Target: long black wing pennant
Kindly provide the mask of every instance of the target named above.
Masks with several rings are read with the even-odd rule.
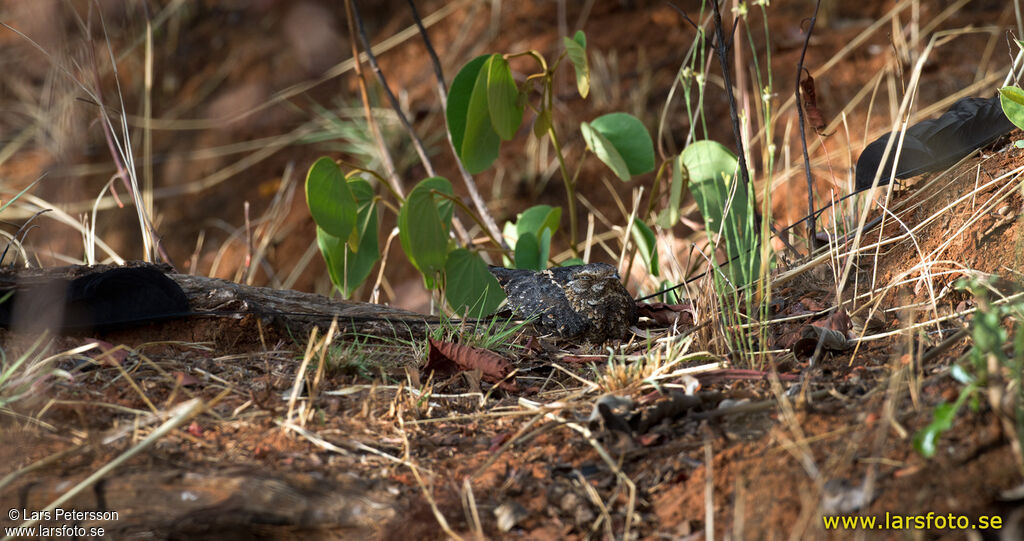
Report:
[[[1003,113],[998,95],[992,98],[961,98],[939,117],[915,124],[907,129],[901,153],[896,161],[895,142],[881,175],[879,185],[887,184],[892,174],[893,162],[897,163],[895,178],[903,179],[929,172],[940,171],[954,164],[975,150],[986,146],[1012,130],[1014,126]],[[869,144],[859,157],[856,169],[856,192],[870,188],[890,135],[891,131]]]

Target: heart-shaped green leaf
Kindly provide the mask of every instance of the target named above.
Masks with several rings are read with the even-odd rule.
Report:
[[[449,253],[445,270],[447,285],[445,294],[448,302],[453,311],[473,317],[482,317],[493,312],[505,298],[505,294],[497,280],[488,270],[486,264],[477,253],[460,248]]]
[[[603,163],[607,165],[620,180],[628,182],[631,178],[627,164],[615,146],[600,132],[595,129],[587,122],[582,122],[580,127],[582,134],[587,145]]]
[[[339,167],[330,158],[322,157],[310,167],[305,183],[307,203],[310,213],[317,225],[333,236],[344,239],[348,238],[352,232],[357,218],[357,203]]]
[[[563,42],[566,48],[568,58],[574,67],[578,92],[582,98],[588,97],[590,86],[590,69],[586,51],[586,39],[585,34],[581,31],[577,31],[572,38],[564,37]]]
[[[689,176],[682,158],[682,154],[677,156],[672,165],[672,181],[670,187],[669,201],[667,205],[658,216],[657,224],[661,227],[667,229],[671,228],[679,221],[679,209],[682,199],[683,189],[689,180]]]
[[[639,119],[627,113],[610,113],[597,118],[588,125],[589,129],[582,129],[586,123],[580,125],[586,142],[604,163],[610,167],[621,180],[627,181],[633,176],[653,171],[655,164],[653,142],[648,132]],[[603,139],[594,136],[594,132],[601,135]],[[609,146],[615,149],[614,153],[610,151]],[[587,131],[591,132],[589,137]]]
[[[447,198],[433,193],[435,191],[450,195],[453,193],[450,182],[441,177],[431,177],[419,183],[409,194],[399,213],[399,235],[401,244],[410,261],[423,275],[427,287],[431,289],[436,288],[435,276],[444,270],[448,254],[448,235],[452,213],[452,203]]]
[[[732,261],[728,268],[728,274],[734,287],[741,287],[752,282],[761,270],[758,230],[754,223],[753,193],[749,185],[744,190],[735,179],[737,168],[737,157],[722,144],[712,141],[697,141],[683,150],[682,158],[690,177],[690,189],[704,218],[707,232],[712,241],[723,244],[727,255]]]
[[[519,234],[526,232],[531,232],[539,236],[542,230],[547,229],[554,233],[557,229],[560,222],[561,212],[561,208],[544,205],[536,205],[524,211],[518,215],[516,223],[516,229]]]
[[[523,232],[519,237],[515,245],[515,267],[521,269],[527,269],[540,271],[545,269],[544,263],[540,257],[540,242],[534,233],[530,232]]]
[[[737,158],[730,150],[716,141],[704,140],[695,142],[685,148],[680,156],[689,174],[690,180],[690,188],[703,215],[709,232],[715,234],[721,232],[723,211],[729,195],[728,188],[737,169]]]
[[[493,54],[485,65],[488,74],[487,83],[487,104],[492,126],[494,130],[502,140],[509,140],[514,137],[522,121],[524,107],[519,102],[520,94],[510,70],[508,61],[498,54]]]
[[[488,108],[487,90],[488,70],[482,68],[492,55],[483,55],[475,58],[465,65],[456,76],[449,91],[446,113],[447,120],[453,144],[461,161],[469,172],[477,173],[489,167],[497,157],[500,144],[500,140],[492,125]]]
[[[1016,86],[1008,86],[1000,89],[1000,102],[1004,113],[1011,122],[1020,129],[1024,129],[1024,90]]]
[[[358,203],[358,216],[355,230],[357,238],[354,250],[351,242],[346,244],[346,259],[344,281],[337,285],[345,297],[349,297],[365,280],[380,257],[378,235],[378,219],[374,192],[372,186],[365,180],[357,178],[349,180],[349,186]]]

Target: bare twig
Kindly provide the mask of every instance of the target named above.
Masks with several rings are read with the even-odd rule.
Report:
[[[724,34],[720,11],[717,0],[712,2],[714,10],[716,43],[715,48],[722,72],[726,92],[730,108],[730,117],[735,141],[737,145],[737,156],[740,170],[738,177],[739,183],[738,190],[742,190],[742,194],[747,192],[749,184],[749,173],[746,162],[735,97],[733,92],[728,63],[729,43],[726,39]]]
[[[463,165],[454,146],[450,131],[447,126],[447,115],[445,115],[446,137],[471,200],[479,215],[492,237],[497,238],[504,250],[509,248],[488,209],[486,203],[481,196],[473,178]],[[413,18],[422,38],[429,57],[434,70],[437,86],[437,90],[443,111],[447,109],[447,89],[440,61],[438,57],[416,8],[413,0],[407,0]]]
[[[806,52],[813,30],[821,0],[816,0],[814,15],[810,19],[808,28],[798,64],[796,73],[795,96],[799,119],[799,126],[808,192],[808,215],[807,219],[808,227],[808,258],[813,252],[815,245],[816,215],[814,211],[813,188],[813,180],[807,146],[805,130],[804,112],[801,100],[801,77],[804,69],[803,65]]]
[[[368,125],[381,154],[380,158],[386,170],[389,182],[394,190],[399,196],[404,198],[404,192],[396,172],[393,160],[385,144],[378,125],[373,115],[369,100],[365,77],[361,68],[360,55],[355,38],[356,31],[354,25],[354,20],[352,0],[346,0],[345,4],[348,27],[355,70],[360,89],[360,93]]]
[[[363,22],[358,9],[358,2],[352,1],[352,14],[364,50],[367,55],[368,61],[374,73],[382,87],[392,108],[411,138],[414,147],[428,175],[432,177],[437,175],[427,155],[421,139],[417,135],[389,86],[372,50],[371,44],[367,36]]]

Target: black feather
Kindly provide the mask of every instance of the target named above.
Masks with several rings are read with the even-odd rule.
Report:
[[[940,171],[949,167],[977,149],[985,147],[1012,130],[1014,126],[1003,113],[998,95],[992,98],[964,98],[957,101],[939,117],[915,124],[907,129],[896,169],[896,178],[903,179],[929,172]],[[858,159],[856,170],[856,192],[870,188],[891,133],[882,136],[867,146]],[[879,185],[888,184],[897,153],[895,140],[890,155],[881,174]]]

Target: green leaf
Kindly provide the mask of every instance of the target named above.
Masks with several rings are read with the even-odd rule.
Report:
[[[546,229],[551,231],[552,234],[557,231],[561,215],[561,208],[544,205],[536,205],[519,214],[516,221],[516,230],[520,235],[526,232],[530,232],[539,237],[542,230]]]
[[[933,413],[933,420],[924,428],[915,434],[913,438],[913,447],[924,457],[931,458],[936,453],[936,443],[940,435],[951,427],[957,411],[957,405],[945,403],[936,406]]]
[[[586,51],[586,39],[585,34],[581,31],[577,31],[572,38],[564,37],[563,42],[566,48],[568,58],[574,67],[578,92],[582,98],[588,97],[590,86],[590,69]]]
[[[656,223],[663,228],[668,229],[672,228],[679,220],[679,210],[682,198],[683,188],[689,181],[689,176],[684,163],[682,154],[676,157],[675,162],[672,167],[672,182],[670,188],[669,200],[668,204],[659,215]]]
[[[655,233],[643,222],[634,218],[633,228],[631,230],[633,240],[637,244],[638,250],[649,272],[654,276],[659,276],[659,263]]]
[[[627,164],[619,152],[611,142],[605,136],[595,129],[588,122],[582,122],[580,126],[584,139],[588,147],[592,149],[599,159],[609,167],[618,178],[623,181],[629,181],[631,177],[629,171]]]
[[[495,277],[488,271],[486,263],[477,253],[460,248],[450,252],[445,269],[447,284],[445,295],[450,307],[459,314],[467,313],[472,317],[480,317],[493,313],[505,298],[505,294]]]
[[[453,144],[466,169],[472,173],[477,173],[487,168],[497,158],[500,140],[491,124],[487,101],[487,88],[488,70],[483,69],[485,62],[493,55],[481,55],[466,64],[455,77],[450,88],[446,112],[447,121]]]
[[[542,230],[540,237],[539,254],[539,268],[535,270],[542,270],[547,268],[547,264],[550,253],[550,249],[552,233],[552,230],[546,228]]]
[[[519,237],[515,245],[515,267],[521,269],[527,269],[540,271],[545,269],[544,261],[540,257],[540,243],[534,232],[524,232]]]
[[[560,264],[561,267],[564,267],[578,265],[582,265],[586,263],[582,259],[575,257],[572,258],[568,259]]]
[[[663,302],[670,304],[676,304],[681,302],[679,291],[679,289],[669,289],[679,284],[675,284],[667,280],[662,280],[657,289],[660,291],[666,291],[660,297]]]
[[[349,186],[359,205],[357,223],[355,229],[357,239],[355,243],[346,243],[346,262],[344,272],[344,281],[336,284],[346,298],[350,298],[353,292],[366,280],[375,265],[380,258],[378,235],[378,216],[373,188],[366,180],[357,178],[349,180]]]
[[[913,438],[913,446],[921,455],[930,458],[936,453],[936,443],[941,434],[950,429],[957,413],[968,398],[976,394],[977,386],[973,383],[962,388],[957,399],[953,404],[941,403],[933,409],[933,419],[927,426],[916,433]]]
[[[448,235],[452,214],[452,203],[442,196],[432,193],[435,191],[451,195],[453,191],[450,182],[441,177],[431,177],[419,183],[409,194],[399,213],[399,235],[402,246],[411,263],[423,274],[426,286],[430,289],[436,288],[435,276],[444,270],[448,254]]]
[[[737,259],[730,264],[727,272],[735,287],[741,287],[752,282],[760,271],[760,252],[757,248],[760,241],[757,228],[754,222],[753,193],[750,185],[743,191],[735,180],[737,160],[734,154],[721,144],[713,141],[698,141],[685,148],[681,157],[690,177],[690,189],[704,218],[708,235],[716,243],[724,244],[729,260]]]
[[[499,54],[493,54],[486,64],[488,77],[487,82],[487,104],[493,129],[502,140],[509,140],[514,137],[522,121],[524,106],[518,103],[520,94],[509,67],[509,63]]]
[[[325,261],[332,283],[340,289],[344,283],[344,266],[346,254],[345,249],[345,241],[328,233],[317,225],[316,229],[318,246]],[[347,299],[348,294],[343,292]]]
[[[1006,116],[1013,124],[1019,128],[1024,129],[1024,90],[1016,86],[1008,86],[1000,89],[1000,101],[1003,111]]]
[[[348,238],[352,232],[357,218],[357,206],[356,201],[338,166],[329,157],[321,157],[310,167],[305,183],[307,203],[310,213],[317,225],[333,236],[344,239]]]
[[[605,159],[584,131],[584,136],[588,143],[602,161],[612,168],[620,179],[627,181],[629,177],[650,172],[655,168],[655,159],[653,142],[647,130],[639,119],[627,113],[610,113],[593,120],[589,125],[592,130],[601,134],[604,138],[615,150],[624,164],[628,173],[623,176],[618,164],[614,165]],[[605,149],[603,154],[611,154]]]
[[[715,141],[705,140],[693,143],[684,149],[680,157],[689,174],[690,188],[705,219],[709,232],[716,234],[721,231],[723,210],[728,199],[728,186],[732,183],[738,162],[736,156],[727,148]]]
[[[953,364],[950,368],[950,375],[957,381],[963,384],[969,384],[975,381],[975,378],[964,369],[961,365],[957,364]]]

